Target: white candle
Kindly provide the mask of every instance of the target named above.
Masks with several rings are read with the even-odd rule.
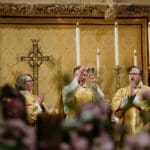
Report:
[[[80,31],[79,24],[77,21],[76,28],[76,65],[79,66],[80,64]]]
[[[119,48],[118,35],[118,26],[117,22],[115,22],[114,33],[114,41],[115,55],[115,65],[118,66],[119,66]]]
[[[96,58],[96,62],[97,74],[97,78],[101,77],[100,76],[100,53],[99,49],[97,49]]]
[[[133,58],[134,62],[134,66],[137,66],[137,54],[136,50],[134,50],[134,54]]]
[[[148,42],[149,54],[149,67],[150,65],[150,21],[148,24]]]

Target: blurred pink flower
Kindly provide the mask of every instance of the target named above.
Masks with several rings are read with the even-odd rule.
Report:
[[[139,150],[146,150],[144,149],[149,148],[150,150],[150,134],[146,133],[140,133],[139,135],[135,136],[129,136],[129,135],[126,137],[124,150],[134,150],[132,149]]]
[[[17,137],[21,137],[22,138],[22,142],[23,144],[26,148],[26,150],[35,150],[36,148],[36,141],[35,130],[31,127],[25,124],[22,120],[18,119],[12,119],[8,120],[4,123],[7,125],[8,129],[9,129],[9,128],[13,130],[13,133],[14,137],[19,138]],[[23,137],[20,135],[24,134],[24,136]],[[13,140],[15,140],[14,138]]]
[[[64,142],[63,141],[60,145],[60,149],[63,150],[70,150],[71,149],[69,144],[68,144]]]
[[[72,137],[71,141],[71,145],[73,150],[88,150],[89,145],[88,140],[86,137],[82,137],[74,136],[76,137]]]
[[[148,147],[150,150],[149,138],[150,140],[150,135],[147,131],[147,133],[142,133],[138,135],[134,136],[129,136],[127,131],[126,129],[121,123],[117,124],[111,122],[111,115],[112,117],[111,111],[110,104],[109,104],[105,102],[101,102],[96,104],[92,103],[87,103],[81,106],[77,113],[77,115],[74,121],[70,123],[69,121],[65,127],[69,127],[68,128],[64,128],[66,134],[68,138],[63,140],[71,147],[66,146],[66,149],[61,149],[64,150],[69,150],[68,147],[72,150],[116,150],[114,149],[123,150],[146,150],[148,149],[144,149]],[[146,112],[149,113],[149,111]]]
[[[145,100],[149,100],[150,102],[150,90],[147,90],[143,92],[142,92],[141,96],[142,94],[142,99]]]
[[[108,119],[111,109],[110,110],[110,105],[108,103],[104,102],[101,102],[97,104],[91,103],[87,103],[81,106],[80,110],[79,108],[78,116],[80,116],[82,120],[85,120],[86,121],[94,119],[94,118],[99,120],[100,121],[106,121]]]
[[[75,127],[80,131],[89,132],[91,132],[93,129],[93,124],[91,123],[83,123],[79,121],[76,125]]]
[[[94,139],[94,143],[91,149],[94,150],[114,150],[115,147],[114,142],[111,138],[110,135],[109,135],[105,133],[102,134],[102,135]]]
[[[146,133],[140,133],[138,137],[137,138],[139,139],[137,139],[139,143],[140,146],[141,144],[141,147],[149,147],[150,149],[150,134]]]

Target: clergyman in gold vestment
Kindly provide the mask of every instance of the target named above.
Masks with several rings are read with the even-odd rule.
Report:
[[[37,121],[37,116],[41,113],[45,111],[45,108],[43,104],[44,99],[44,95],[42,94],[36,95],[32,94],[33,88],[33,80],[31,75],[29,74],[21,74],[16,80],[16,85],[15,85],[16,87],[25,98],[26,99],[25,104],[26,102],[27,117],[28,121],[31,125],[35,125],[36,119]]]
[[[94,103],[99,101],[99,100],[103,99],[104,95],[102,91],[101,93],[103,94],[98,93],[94,88],[91,88],[87,82],[87,81],[89,78],[87,70],[88,70],[88,67],[83,66],[76,69],[74,73],[75,75],[73,80],[69,85],[65,86],[62,92],[63,102],[64,106],[64,110],[67,119],[73,119],[75,116],[77,109],[83,104],[90,102]]]
[[[143,123],[139,115],[140,111],[149,109],[145,102],[142,100],[141,93],[146,90],[150,89],[148,86],[143,85],[142,80],[142,71],[139,67],[133,66],[132,65],[129,69],[129,82],[130,82],[129,86],[119,89],[113,97],[112,100],[112,104],[111,102],[113,112],[115,116],[116,117],[120,120],[118,121],[122,121],[128,132],[134,135],[135,134],[140,132],[143,128]],[[129,106],[129,101],[132,100],[132,107],[128,107],[129,108],[125,111],[124,111],[126,107],[127,105]],[[124,115],[123,113],[124,112]]]

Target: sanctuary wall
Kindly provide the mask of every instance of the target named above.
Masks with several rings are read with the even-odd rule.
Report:
[[[20,60],[20,56],[27,56],[32,50],[32,43],[31,39],[39,39],[39,48],[44,56],[53,56],[54,60],[52,61],[43,62],[39,68],[39,91],[45,92],[47,107],[55,106],[61,97],[61,89],[72,79],[72,71],[76,64],[75,30],[77,21],[80,25],[80,46],[81,54],[80,52],[81,65],[89,65],[96,68],[96,53],[98,48],[100,51],[100,76],[98,83],[106,95],[110,100],[116,89],[115,57],[114,52],[114,24],[117,20],[119,27],[119,66],[121,67],[119,76],[120,80],[120,87],[127,85],[128,81],[127,68],[131,65],[133,65],[133,53],[136,48],[138,65],[142,67],[144,71],[143,79],[145,84],[148,84],[148,61],[147,26],[147,19],[118,19],[113,21],[93,18],[25,18],[24,17],[18,18],[0,18],[0,84],[1,86],[7,83],[14,85],[17,76],[22,73],[33,73],[33,68],[29,66],[29,64]]]

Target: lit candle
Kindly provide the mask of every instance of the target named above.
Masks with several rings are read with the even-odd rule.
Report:
[[[134,66],[137,66],[137,53],[135,49],[134,51],[134,57],[133,55],[134,59],[133,57],[134,62]]]
[[[76,65],[79,66],[80,64],[80,31],[79,24],[77,21],[76,28]]]
[[[96,58],[96,62],[97,74],[97,78],[101,77],[100,76],[100,53],[99,49],[97,49]]]
[[[150,21],[148,24],[148,40],[149,52],[149,67],[150,65]]]
[[[118,43],[119,45],[118,38],[118,26],[117,22],[115,22],[114,33],[114,41],[115,55],[115,65],[118,66],[119,66],[119,47]]]

